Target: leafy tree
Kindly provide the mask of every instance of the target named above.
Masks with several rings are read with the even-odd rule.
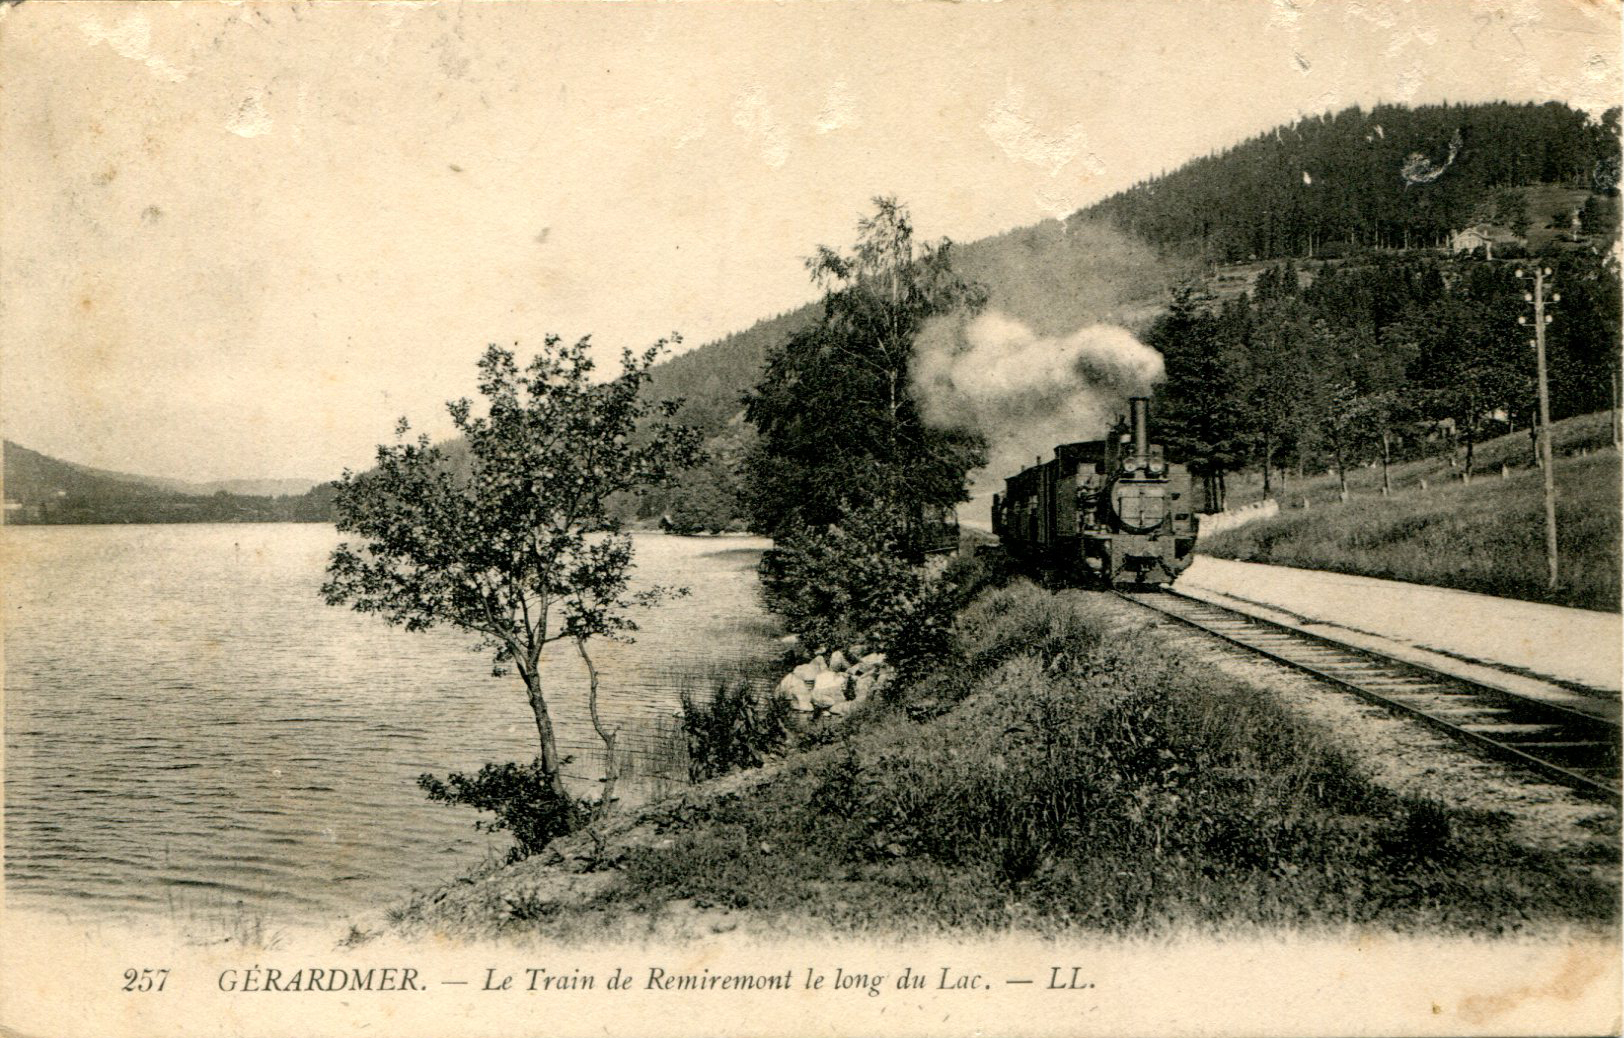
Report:
[[[1585,234],[1593,236],[1610,236],[1616,229],[1615,222],[1609,219],[1608,209],[1601,195],[1588,195],[1579,212],[1580,225]]]
[[[1409,389],[1406,373],[1418,349],[1419,338],[1412,328],[1395,322],[1384,329],[1380,343],[1363,358],[1360,372],[1362,396],[1359,402],[1358,416],[1381,446],[1382,487],[1384,495],[1392,492],[1390,469],[1394,442],[1410,430],[1416,410]]]
[[[1466,450],[1465,475],[1469,481],[1475,469],[1475,444],[1482,439],[1495,409],[1515,409],[1528,393],[1528,377],[1517,361],[1515,325],[1507,326],[1507,317],[1514,321],[1515,312],[1508,303],[1498,307],[1455,293],[1417,315],[1414,325],[1423,329],[1418,353],[1409,373],[1422,394],[1427,412],[1436,420],[1447,420]]]
[[[1330,455],[1338,477],[1339,493],[1343,501],[1348,497],[1347,469],[1361,445],[1362,435],[1367,420],[1353,381],[1344,376],[1314,380],[1308,400],[1312,419],[1310,425],[1316,439]],[[1326,335],[1323,324],[1316,322],[1316,336],[1323,345]]]
[[[1611,255],[1599,256],[1581,252],[1568,254],[1552,263],[1554,273],[1551,282],[1561,301],[1552,303],[1548,311],[1556,317],[1549,327],[1547,343],[1550,356],[1553,417],[1557,418],[1615,407],[1624,331],[1618,318],[1621,311],[1621,286],[1619,265]]]
[[[837,524],[850,508],[882,507],[901,517],[903,551],[918,554],[929,520],[967,498],[965,474],[985,461],[984,444],[977,435],[931,427],[922,418],[908,379],[916,337],[926,319],[955,312],[974,312],[986,303],[985,289],[954,274],[949,241],[916,247],[907,210],[892,198],[877,198],[874,213],[860,220],[858,243],[849,254],[822,247],[807,262],[814,282],[824,290],[823,315],[769,355],[762,379],[746,400],[746,416],[760,434],[745,463],[745,494],[754,529],[777,538],[790,531]]]
[[[737,478],[733,469],[721,458],[713,454],[702,463],[685,473],[671,491],[661,516],[661,527],[672,534],[689,535],[703,532],[718,533],[728,530],[737,518]]]
[[[1526,236],[1531,222],[1527,196],[1522,191],[1506,190],[1497,193],[1492,200],[1492,218],[1494,222],[1505,226],[1520,237]]]
[[[1188,465],[1192,474],[1202,478],[1207,511],[1218,512],[1224,508],[1225,474],[1240,466],[1243,450],[1245,405],[1234,372],[1245,365],[1244,352],[1251,325],[1244,301],[1226,306],[1219,318],[1206,309],[1207,300],[1188,286],[1177,289],[1168,310],[1151,325],[1145,341],[1163,354],[1167,371],[1158,411],[1159,434],[1171,451]]]
[[[559,803],[569,803],[540,668],[544,650],[557,641],[571,642],[588,669],[590,712],[610,761],[602,805],[613,796],[615,734],[598,715],[597,672],[588,647],[592,638],[626,638],[637,628],[628,610],[653,604],[673,592],[664,588],[628,593],[632,546],[606,508],[610,495],[663,481],[696,459],[696,435],[659,419],[675,412],[675,404],[652,405],[639,395],[665,341],[639,354],[623,351],[618,376],[596,383],[585,338],[569,346],[549,335],[542,352],[520,371],[511,351],[492,345],[479,361],[479,385],[488,413],[478,416],[467,398],[447,406],[466,445],[466,463],[458,466],[425,436],[409,441],[404,418],[397,428],[397,444],[379,446],[373,471],[344,474],[337,492],[338,530],[361,537],[359,544],[341,543],[331,557],[322,591],[329,605],[347,604],[413,631],[447,623],[475,636],[477,647],[491,651],[496,676],[514,668],[523,682],[539,737],[538,776]],[[653,428],[635,437],[639,421],[653,415]],[[524,777],[506,776],[502,796]]]
[[[1266,497],[1277,493],[1272,476],[1288,449],[1296,446],[1309,422],[1305,418],[1308,398],[1314,384],[1310,347],[1312,331],[1307,309],[1300,301],[1288,300],[1272,306],[1260,307],[1252,337],[1252,350],[1242,383],[1253,445],[1263,471],[1263,490]]]

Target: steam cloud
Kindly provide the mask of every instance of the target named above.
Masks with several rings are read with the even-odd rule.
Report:
[[[1095,323],[1061,338],[1041,337],[1017,320],[993,310],[969,321],[940,319],[927,326],[917,341],[912,376],[915,394],[927,422],[937,426],[973,429],[988,438],[990,460],[975,482],[990,487],[1040,456],[1048,457],[1056,444],[1101,437],[1132,396],[1145,395],[1165,374],[1162,356],[1121,327]]]

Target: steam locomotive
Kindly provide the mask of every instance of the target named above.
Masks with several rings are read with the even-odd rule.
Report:
[[[1007,479],[1004,493],[993,496],[992,528],[1015,565],[1049,579],[1074,584],[1096,581],[1110,585],[1171,583],[1190,563],[1198,528],[1189,475],[1184,465],[1166,463],[1161,446],[1148,442],[1148,397],[1131,399],[1129,421],[1120,420],[1106,439],[1058,445],[1054,459],[1025,469]]]

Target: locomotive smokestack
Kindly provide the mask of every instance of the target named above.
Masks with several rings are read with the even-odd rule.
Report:
[[[1148,427],[1148,397],[1131,397],[1130,405],[1133,456],[1137,465],[1142,466],[1148,462],[1149,454]]]

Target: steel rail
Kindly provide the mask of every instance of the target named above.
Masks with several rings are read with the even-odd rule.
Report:
[[[1168,588],[1133,592],[1116,589],[1117,596],[1222,640],[1323,680],[1377,705],[1418,719],[1482,751],[1588,795],[1618,802],[1621,796],[1618,767],[1620,728],[1619,723],[1422,666],[1190,596]],[[1395,698],[1393,694],[1455,699],[1454,713],[1512,713],[1511,721],[1497,721],[1484,717],[1469,728],[1414,703]],[[1581,757],[1588,754],[1596,763],[1576,771],[1530,751],[1555,748]],[[1190,614],[1209,609],[1224,621],[1255,631],[1265,637],[1251,640],[1220,629]],[[1506,733],[1528,735],[1533,728],[1549,732],[1520,746],[1506,740]],[[1317,659],[1294,658],[1279,648],[1288,645],[1310,648]],[[1496,726],[1503,732],[1498,739],[1492,735]],[[1273,639],[1280,645],[1259,644]]]

